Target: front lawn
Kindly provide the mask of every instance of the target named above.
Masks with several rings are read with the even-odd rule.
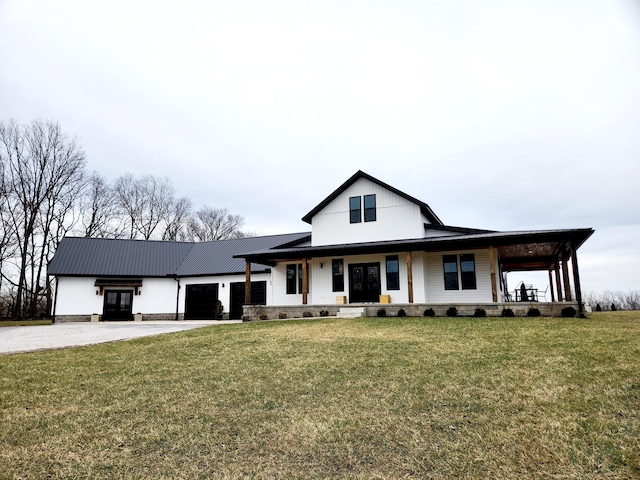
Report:
[[[591,313],[587,320],[552,318],[374,318],[350,320],[327,319],[221,325],[136,340],[60,350],[0,356],[0,478],[435,478],[640,478],[640,312],[634,312]]]

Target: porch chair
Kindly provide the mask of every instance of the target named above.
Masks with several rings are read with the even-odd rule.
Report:
[[[538,290],[537,295],[538,302],[539,301],[545,301],[546,303],[546,296],[547,292],[549,289],[549,285],[547,285],[545,289],[545,290],[542,291]]]

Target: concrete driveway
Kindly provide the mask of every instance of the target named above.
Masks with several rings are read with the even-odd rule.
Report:
[[[205,326],[235,323],[241,323],[240,319],[231,321],[209,321],[123,322],[75,323],[66,323],[41,326],[8,327],[0,328],[0,354],[5,354],[95,344],[161,334],[199,328]]]

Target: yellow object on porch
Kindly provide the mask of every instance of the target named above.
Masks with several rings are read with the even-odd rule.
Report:
[[[391,302],[391,300],[390,295],[380,295],[380,298],[379,303],[384,304],[390,304]]]

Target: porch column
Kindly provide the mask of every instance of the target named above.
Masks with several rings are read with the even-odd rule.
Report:
[[[583,308],[581,290],[577,257],[575,245],[574,241],[570,241],[570,252],[572,260],[572,266],[576,300],[578,303],[578,313],[581,318],[585,317]]]
[[[571,301],[572,299],[570,285],[567,262],[568,260],[568,254],[565,252],[563,252],[562,265],[562,271],[564,284],[565,296],[565,301]]]
[[[305,258],[302,263],[302,301],[303,305],[306,305],[308,301],[308,284],[309,284],[307,259]]]
[[[408,291],[408,302],[413,304],[414,298],[413,286],[412,263],[412,256],[411,251],[407,251],[406,254],[407,273]]]
[[[559,266],[559,260],[560,262],[559,258],[554,265],[557,293],[558,301],[561,302],[563,301],[563,297],[562,290],[560,273]]]
[[[554,302],[555,302],[554,284],[553,281],[552,269],[550,269],[548,270],[549,282],[549,286],[551,297],[551,301]]]
[[[496,258],[495,251],[494,247],[490,246],[489,249],[490,274],[491,282],[492,300],[495,304],[498,300],[497,288],[496,279]]]
[[[250,305],[251,303],[251,263],[248,261],[246,261],[245,274],[245,305]]]

